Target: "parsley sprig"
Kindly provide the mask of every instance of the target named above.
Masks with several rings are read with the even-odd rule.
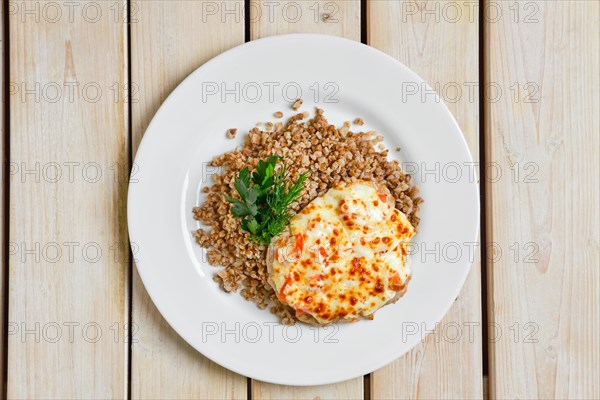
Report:
[[[259,161],[255,171],[251,174],[248,167],[243,168],[236,179],[234,185],[240,199],[225,195],[226,199],[232,204],[231,211],[234,217],[242,219],[240,228],[250,233],[250,239],[263,244],[268,245],[273,237],[282,232],[292,216],[289,207],[301,196],[308,173],[302,174],[294,183],[290,183],[285,164],[276,170],[276,165],[283,158],[278,155],[271,155],[265,160]]]

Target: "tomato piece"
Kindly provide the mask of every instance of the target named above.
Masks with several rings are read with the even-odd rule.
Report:
[[[398,291],[403,290],[405,287],[405,282],[403,282],[399,274],[396,274],[390,278],[389,281],[389,286],[391,290]]]
[[[324,247],[319,247],[319,253],[323,259],[323,262],[326,266],[327,264],[327,253]]]
[[[285,278],[284,282],[280,288],[278,298],[283,301],[285,297],[284,292],[286,288],[291,282],[292,279],[290,274]]]
[[[299,233],[294,236],[295,241],[294,254],[295,252],[298,256],[302,253],[304,246],[304,235]]]
[[[295,235],[296,243],[296,248],[300,250],[300,251],[303,249],[304,245],[304,235],[299,233]]]
[[[387,200],[387,195],[382,193],[379,193],[378,195],[381,200],[381,201],[386,202]]]
[[[317,274],[315,275],[310,277],[309,280],[309,284],[312,286],[321,286],[323,285],[323,281],[324,275],[322,274]]]

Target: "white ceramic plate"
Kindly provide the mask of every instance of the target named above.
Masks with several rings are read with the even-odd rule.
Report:
[[[245,376],[274,383],[294,385],[326,384],[364,375],[397,359],[421,341],[443,317],[459,293],[474,257],[479,221],[478,187],[471,156],[459,127],[446,107],[421,78],[405,66],[381,52],[356,42],[329,36],[300,34],[272,37],[250,42],[219,55],[199,68],[177,87],[158,111],[147,130],[136,156],[128,197],[128,223],[136,264],[147,291],[166,320],[187,342],[210,359]],[[402,152],[391,151],[391,156],[398,157],[419,187],[423,198],[419,231],[413,240],[412,262],[413,274],[406,295],[397,302],[378,311],[374,320],[316,329],[303,324],[285,328],[268,310],[261,310],[237,294],[225,294],[212,279],[217,269],[206,262],[206,253],[194,241],[191,232],[199,227],[190,210],[202,200],[201,188],[209,183],[214,170],[207,165],[212,157],[232,149],[243,140],[243,133],[259,122],[273,120],[272,113],[280,110],[291,116],[290,102],[300,96],[305,100],[302,110],[313,111],[315,105],[323,108],[329,120],[337,125],[361,116],[367,124],[360,129],[376,130],[384,135],[389,148],[402,147]],[[225,131],[236,126],[240,133],[235,141],[226,139]],[[451,341],[462,327],[453,326],[447,332]]]

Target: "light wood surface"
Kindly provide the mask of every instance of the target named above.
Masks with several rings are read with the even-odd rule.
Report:
[[[0,31],[7,30],[0,45],[0,61],[9,71],[3,93],[9,114],[0,116],[0,130],[9,137],[10,157],[2,166],[5,178],[2,195],[10,213],[0,210],[2,247],[0,251],[8,285],[0,309],[7,346],[1,349],[0,375],[8,377],[0,398],[72,399],[111,398],[158,399],[374,399],[517,398],[600,399],[600,269],[600,154],[600,2],[584,0],[465,2],[446,1],[368,0],[362,17],[360,0],[309,0],[287,1],[245,0],[207,1],[120,0],[87,2],[1,2]],[[171,329],[152,303],[127,252],[126,198],[129,164],[154,113],[178,83],[204,62],[239,43],[272,35],[301,32],[323,33],[361,40],[361,16],[368,43],[400,60],[436,88],[461,126],[474,157],[486,162],[484,220],[487,292],[482,300],[481,263],[479,252],[463,290],[439,326],[459,325],[462,337],[451,341],[439,330],[399,360],[363,378],[318,387],[290,387],[251,381],[217,365],[196,352]],[[477,12],[485,5],[483,22]],[[125,21],[129,4],[131,21]]]
[[[280,2],[258,1],[252,1],[250,9],[250,24],[251,40],[279,34],[294,33],[320,33],[345,37],[353,40],[360,41],[360,2],[356,0],[349,1],[318,1],[302,2],[284,1]],[[335,399],[362,399],[364,394],[363,377],[336,384],[305,387],[293,387],[271,384],[259,381],[252,381],[251,392],[253,400],[266,399],[272,400]]]
[[[405,64],[438,90],[458,122],[467,140],[474,158],[478,160],[479,132],[479,100],[477,94],[469,96],[469,87],[478,85],[478,17],[466,18],[467,7],[459,2],[454,3],[460,10],[462,18],[445,18],[443,13],[424,14],[424,9],[413,9],[415,2],[401,1],[370,1],[368,11],[368,44],[391,55]],[[420,398],[424,399],[443,398],[482,398],[481,290],[480,257],[478,248],[474,264],[460,295],[435,332],[427,337],[424,343],[416,347],[404,357],[371,374],[371,394],[374,399]],[[455,340],[455,333],[461,336]]]
[[[95,3],[87,19],[76,13],[72,20],[41,12],[44,2],[36,2],[38,7],[26,14],[27,9],[18,6],[8,17],[10,32],[10,80],[17,92],[10,95],[10,154],[13,167],[10,182],[9,309],[8,366],[7,398],[123,398],[127,391],[127,344],[123,338],[127,319],[127,262],[123,255],[128,249],[125,219],[127,176],[117,176],[118,167],[127,167],[129,160],[127,149],[127,108],[122,99],[127,67],[125,24],[113,18],[108,1]]]
[[[250,25],[251,39],[255,39],[268,36],[292,33],[316,33],[339,36],[359,41],[361,29],[360,0],[347,0],[329,1],[325,0],[303,1],[286,1],[250,0]]]
[[[244,42],[243,1],[229,2],[226,7],[220,2],[179,1],[175,2],[157,1],[138,1],[138,11],[132,19],[132,81],[139,86],[139,101],[132,104],[133,140],[134,153],[148,124],[163,101],[183,79],[206,61],[226,50]],[[131,384],[133,399],[244,399],[247,394],[247,379],[223,368],[204,357],[181,339],[162,317],[150,299],[136,269],[133,275],[133,322],[138,326],[137,343],[133,343]],[[238,14],[223,14],[227,10],[237,10]]]
[[[486,108],[485,141],[488,161],[495,163],[502,172],[501,180],[489,175],[487,181],[487,237],[500,251],[488,265],[489,289],[488,316],[498,331],[497,339],[490,342],[490,397],[495,398],[547,398],[600,399],[599,272],[599,93],[599,3],[595,1],[537,1],[522,9],[518,18],[509,3],[497,2],[502,15],[511,16],[487,25],[486,81],[500,88],[502,95],[492,93]]]

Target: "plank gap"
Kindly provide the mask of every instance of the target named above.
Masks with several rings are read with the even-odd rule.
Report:
[[[2,192],[1,196],[2,208],[2,240],[2,272],[0,289],[2,317],[2,326],[0,329],[0,340],[2,344],[0,373],[2,377],[0,392],[2,398],[7,398],[8,344],[8,317],[9,311],[8,307],[9,263],[8,249],[9,225],[9,190],[10,186],[9,179],[9,175],[6,168],[9,164],[10,158],[10,137],[9,130],[10,106],[9,85],[5,84],[9,81],[10,74],[8,58],[9,50],[7,44],[9,44],[8,7],[9,2],[4,1],[0,10],[2,14],[0,18],[2,33],[1,63],[2,65],[2,119],[1,123],[2,135],[2,158],[3,166],[1,170],[2,176]]]
[[[482,369],[484,376],[488,374],[488,332],[487,328],[488,320],[487,259],[487,237],[486,233],[487,223],[486,193],[485,176],[486,157],[485,150],[485,85],[481,84],[485,82],[485,27],[484,8],[482,5],[479,9],[478,37],[479,65],[479,90],[478,94],[479,98],[479,180],[480,202],[480,246],[481,268],[481,306],[482,328]]]
[[[131,89],[132,85],[131,79],[132,75],[131,33],[131,0],[127,0],[126,15],[126,27],[125,32],[126,38],[125,43],[126,64],[126,74],[125,78],[127,95],[127,128],[127,153],[129,157],[128,164],[128,173],[131,173],[133,161],[133,145],[132,98],[133,94]],[[127,267],[128,271],[127,280],[127,310],[128,332],[136,332],[133,328],[133,254],[129,240],[129,236],[127,236],[127,252],[128,256]],[[130,335],[127,345],[127,369],[126,394],[128,400],[132,400],[132,375],[133,353],[133,334]]]
[[[367,13],[368,11],[368,7],[367,0],[360,0],[360,37],[361,43],[367,45],[368,43],[368,17]],[[365,374],[363,380],[363,400],[371,400],[370,389],[370,380],[371,374]]]
[[[483,398],[484,400],[488,400],[489,398],[489,391],[488,386],[489,382],[489,378],[487,374],[484,374],[483,377]]]
[[[247,44],[251,39],[251,21],[250,16],[251,10],[251,1],[253,0],[245,0],[244,3],[244,40]]]
[[[361,0],[360,5],[360,26],[361,44],[368,44],[368,17],[367,12],[368,14],[368,9],[367,0]]]
[[[367,45],[368,43],[368,14],[367,16],[368,9],[367,0],[361,0],[360,5],[360,27],[361,43]],[[371,400],[370,391],[370,374],[365,374],[363,381],[363,387],[364,391],[363,396],[364,400]]]

